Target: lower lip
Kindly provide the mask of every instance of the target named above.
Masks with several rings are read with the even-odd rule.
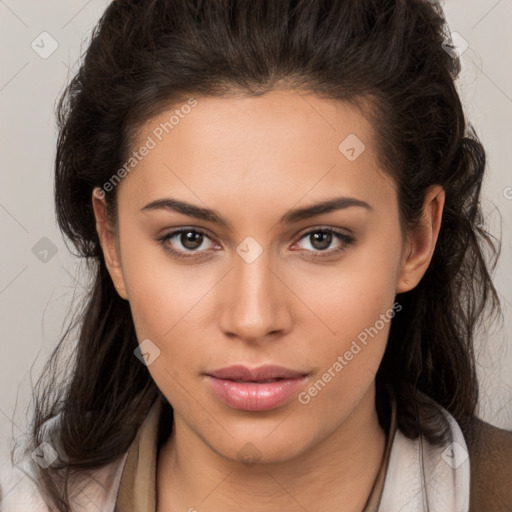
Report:
[[[279,380],[274,382],[261,383],[251,382],[239,382],[207,376],[210,387],[217,397],[232,408],[241,410],[252,411],[261,411],[273,409],[283,404],[301,388],[306,379],[306,376]]]

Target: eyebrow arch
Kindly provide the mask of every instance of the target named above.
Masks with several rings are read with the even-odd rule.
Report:
[[[341,209],[352,207],[362,207],[368,210],[374,209],[368,203],[353,197],[342,196],[316,203],[310,206],[292,209],[285,213],[278,222],[282,224],[289,224],[303,220],[322,214]],[[191,217],[221,225],[230,228],[229,223],[214,210],[204,208],[179,200],[172,198],[163,198],[151,202],[141,209],[142,212],[158,210],[161,209],[174,211]]]

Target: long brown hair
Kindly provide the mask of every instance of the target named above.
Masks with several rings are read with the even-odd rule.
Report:
[[[420,391],[448,410],[461,425],[475,414],[478,392],[473,349],[474,332],[487,309],[499,312],[499,300],[490,276],[500,252],[494,239],[485,229],[479,201],[486,160],[485,152],[474,130],[466,121],[454,82],[460,70],[460,60],[446,49],[450,39],[441,6],[426,0],[113,0],[95,28],[78,72],[60,99],[58,107],[59,135],[55,166],[55,196],[58,224],[81,258],[86,259],[92,280],[88,295],[50,359],[36,390],[32,436],[35,447],[43,440],[43,424],[53,418],[60,418],[54,439],[62,458],[49,468],[40,471],[39,481],[47,497],[62,511],[70,511],[69,478],[116,460],[127,450],[147,412],[160,393],[147,370],[133,354],[137,341],[128,302],[119,297],[107,272],[95,226],[91,197],[94,187],[102,187],[127,160],[137,128],[154,115],[192,95],[229,95],[233,90],[254,96],[284,85],[357,105],[371,120],[378,137],[378,148],[382,166],[398,184],[400,221],[404,232],[418,221],[426,188],[441,183],[446,193],[441,229],[431,263],[421,282],[409,292],[396,296],[403,309],[392,321],[386,352],[376,377],[379,419],[384,425],[383,388],[391,389],[397,398],[397,425],[404,435],[414,439],[421,431],[431,442],[438,442],[445,429],[422,400]],[[106,194],[109,214],[116,218],[116,187]]]

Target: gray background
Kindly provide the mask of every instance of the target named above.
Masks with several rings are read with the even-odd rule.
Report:
[[[78,304],[86,278],[82,264],[68,252],[56,225],[53,208],[53,186],[52,177],[56,138],[54,111],[56,99],[77,69],[77,59],[86,46],[90,32],[109,2],[102,0],[0,0],[0,98],[1,134],[0,234],[1,238],[0,293],[1,333],[0,356],[0,433],[16,432],[25,425],[24,412],[30,398],[31,382],[37,377],[45,359],[60,337],[70,304]],[[512,47],[512,0],[449,0],[443,3],[451,31],[459,33],[469,45],[461,56],[463,69],[458,85],[468,118],[474,125],[488,152],[488,172],[484,186],[482,203],[492,234],[503,239],[502,254],[494,278],[503,302],[505,321],[483,328],[477,343],[478,369],[481,385],[479,413],[482,418],[498,426],[512,429],[512,226],[512,69],[509,58]],[[51,56],[52,44],[58,46]]]

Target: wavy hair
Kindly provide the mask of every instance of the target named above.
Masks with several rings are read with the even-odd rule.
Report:
[[[462,426],[474,416],[478,398],[473,342],[477,328],[487,310],[501,312],[499,298],[490,278],[501,249],[485,227],[479,201],[486,160],[484,148],[466,118],[454,83],[461,69],[441,7],[429,0],[116,0],[110,4],[95,27],[78,71],[60,98],[56,112],[59,131],[55,164],[55,205],[60,229],[86,263],[92,280],[81,308],[77,311],[48,362],[34,392],[34,416],[31,434],[34,447],[41,443],[48,420],[59,419],[53,438],[62,458],[52,466],[39,472],[38,479],[46,497],[61,511],[71,511],[71,478],[119,459],[130,446],[142,421],[160,393],[145,366],[132,354],[138,345],[128,302],[119,297],[107,271],[95,225],[91,199],[93,189],[104,185],[129,157],[137,129],[153,116],[193,95],[223,96],[235,93],[258,95],[277,88],[293,88],[355,105],[370,119],[376,133],[380,163],[397,184],[401,228],[404,234],[419,220],[427,187],[440,183],[446,194],[441,228],[432,260],[422,280],[413,290],[396,296],[403,309],[392,321],[387,347],[376,377],[378,421],[386,423],[383,389],[391,389],[397,400],[397,426],[406,437],[415,438],[421,433],[433,443],[442,439],[447,430],[424,395],[447,409]],[[116,187],[105,196],[110,217],[116,219]]]

